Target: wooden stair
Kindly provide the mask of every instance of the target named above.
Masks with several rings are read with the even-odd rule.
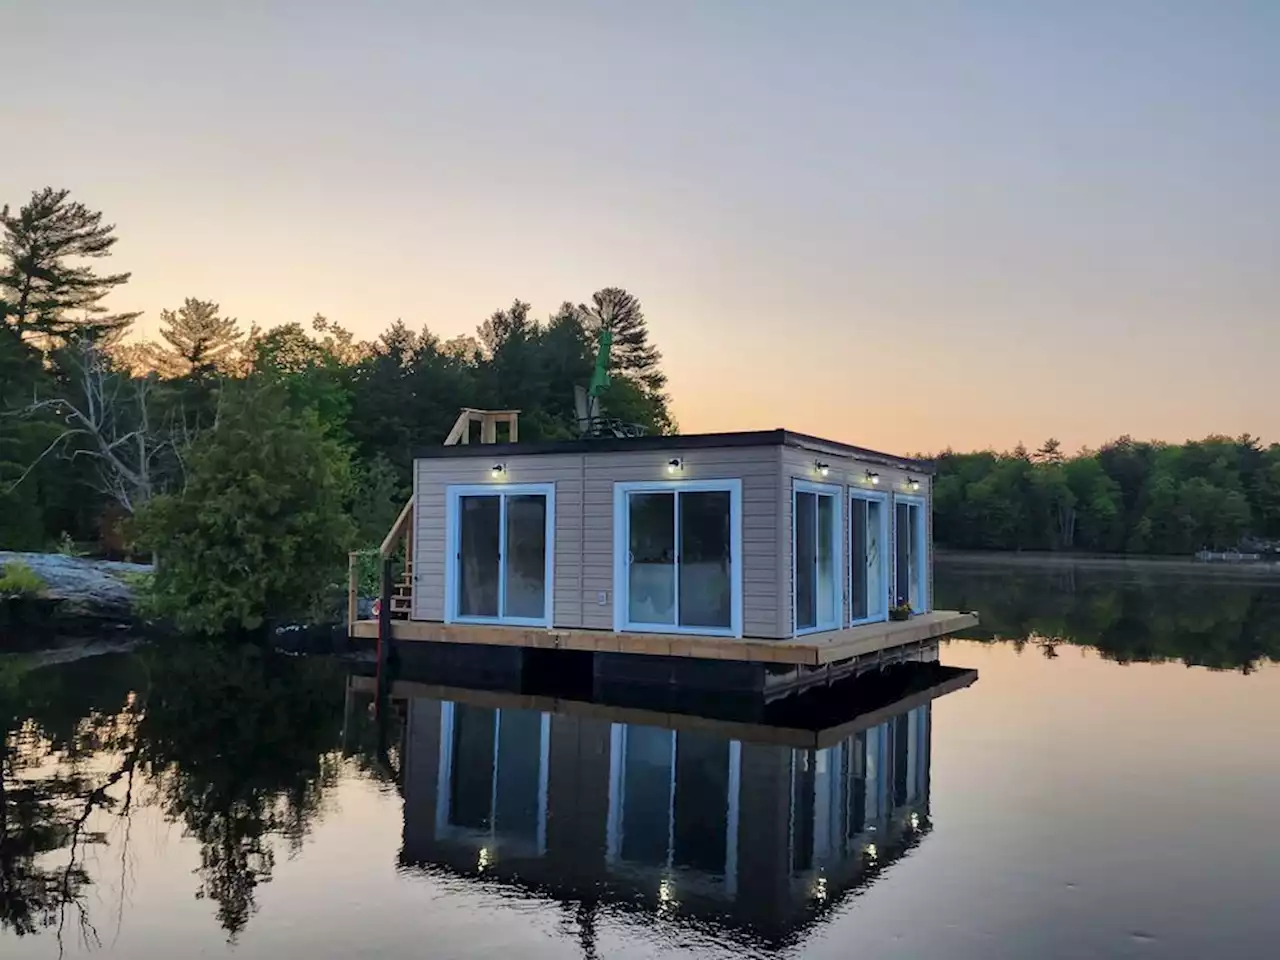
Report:
[[[403,546],[406,561],[404,572],[392,586],[390,602],[390,615],[393,620],[409,620],[412,614],[413,598],[413,537],[412,524],[415,500],[411,496],[379,548],[379,556],[382,561],[389,559]],[[516,443],[519,439],[519,410],[487,410],[463,408],[450,433],[444,441],[445,445],[470,444],[472,424],[479,424],[479,439],[481,444],[499,443],[498,426],[506,426],[505,442]],[[359,552],[352,552],[349,557],[348,598],[348,628],[350,633],[358,622]]]
[[[404,572],[393,586],[391,598],[391,619],[406,620],[410,618],[412,609],[413,581],[412,562],[407,560]]]

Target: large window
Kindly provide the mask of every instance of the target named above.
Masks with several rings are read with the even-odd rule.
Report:
[[[850,528],[849,562],[850,572],[850,619],[853,625],[886,620],[890,589],[888,583],[888,510],[884,495],[855,491],[850,496]]]
[[[619,630],[736,635],[740,634],[740,483],[736,481],[616,484],[615,505],[615,624]]]
[[[437,784],[436,832],[439,837],[469,837],[528,850],[545,851],[550,715],[538,711],[498,709],[461,703],[441,703],[440,765]]]
[[[676,731],[654,727],[615,724],[612,729],[609,820],[607,827],[608,854],[613,861],[660,869],[681,868],[724,877],[731,885],[736,879],[741,744],[699,731]]]
[[[897,603],[908,603],[915,613],[928,611],[925,518],[925,501],[920,498],[897,496],[895,500],[894,540],[895,544],[895,587]]]
[[[793,570],[795,632],[799,634],[840,628],[842,619],[839,562],[840,525],[839,488],[823,486],[797,481],[793,493]]]
[[[553,577],[554,485],[521,485],[506,487],[450,487],[448,508],[450,537],[447,620],[549,625],[551,621],[551,586]]]

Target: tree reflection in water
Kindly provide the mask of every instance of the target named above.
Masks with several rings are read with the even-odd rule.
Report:
[[[180,821],[201,846],[200,895],[216,902],[219,921],[234,940],[256,909],[255,888],[271,879],[275,859],[272,838],[283,838],[288,854],[296,853],[321,809],[325,791],[336,782],[340,758],[333,752],[341,734],[342,678],[329,660],[284,658],[253,648],[193,647],[159,654],[152,695],[139,728],[142,769],[155,785],[166,816]]]
[[[1163,571],[1153,564],[1125,569],[1096,569],[1063,561],[1051,563],[966,563],[958,560],[938,565],[936,576],[936,604],[941,608],[979,611],[982,626],[964,635],[975,638],[1009,640],[1017,647],[1035,646],[1048,658],[1056,657],[1062,644],[1094,647],[1105,657],[1121,663],[1179,661],[1188,665],[1250,672],[1265,661],[1280,662],[1280,582],[1267,577],[1210,570],[1188,574]]]
[[[5,739],[0,782],[0,926],[24,935],[56,928],[60,939],[72,922],[86,947],[102,942],[84,902],[90,878],[83,866],[85,851],[119,829],[121,910],[128,878],[130,816],[141,803],[155,804],[200,845],[197,897],[214,901],[219,922],[233,941],[256,910],[255,889],[271,879],[279,844],[289,856],[300,848],[338,775],[344,673],[328,659],[289,659],[254,648],[180,645],[40,669],[32,661],[0,660],[0,721]]]
[[[0,725],[4,737],[0,760],[0,925],[23,936],[54,927],[60,943],[72,919],[84,944],[95,945],[100,940],[85,906],[83,892],[89,881],[84,865],[87,849],[105,842],[104,834],[90,826],[96,812],[107,812],[128,819],[135,797],[137,702],[130,692],[138,676],[127,658],[102,658],[88,695],[81,682],[90,676],[82,663],[41,670],[33,657],[0,657]],[[66,851],[59,860],[52,855]],[[121,856],[127,858],[127,842]]]

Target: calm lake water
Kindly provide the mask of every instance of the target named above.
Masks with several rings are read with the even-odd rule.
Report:
[[[700,718],[538,696],[398,684],[383,723],[374,721],[369,683],[332,660],[270,657],[251,651],[153,650],[40,667],[17,657],[0,658],[0,717],[7,744],[0,817],[0,957],[17,959],[55,957],[491,957],[791,956],[818,957],[1275,957],[1280,933],[1280,668],[1280,582],[1197,578],[1146,571],[940,566],[937,604],[981,611],[982,633],[941,645],[939,665],[917,664],[752,721],[712,703]]]

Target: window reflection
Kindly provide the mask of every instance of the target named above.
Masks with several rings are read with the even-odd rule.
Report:
[[[862,704],[867,723],[833,717],[830,731],[811,732],[661,713],[674,727],[632,721],[642,710],[558,701],[555,712],[538,712],[520,695],[477,693],[470,702],[443,702],[420,696],[406,701],[403,780],[405,819],[404,860],[407,865],[445,865],[458,873],[581,897],[586,892],[632,909],[646,908],[665,918],[702,917],[781,933],[832,904],[893,862],[931,829],[929,779],[932,705],[918,695],[899,712],[848,693],[842,702]],[[972,674],[955,668],[916,664],[927,678]],[[808,747],[778,742],[807,737]]]

